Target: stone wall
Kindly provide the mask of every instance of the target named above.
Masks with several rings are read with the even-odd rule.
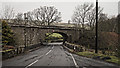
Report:
[[[26,27],[26,28],[23,26],[11,26],[12,29],[14,33],[14,35],[16,42],[16,46],[24,47],[25,43],[25,32],[26,34],[26,42],[27,46],[34,45],[40,43],[41,40],[42,42],[45,38],[45,34],[48,32],[52,33],[53,31],[53,30],[58,32],[62,32],[66,34],[67,36],[68,34],[68,38],[67,41],[69,42],[73,42],[79,39],[80,31],[73,30],[67,29],[50,29],[46,28],[32,27]]]

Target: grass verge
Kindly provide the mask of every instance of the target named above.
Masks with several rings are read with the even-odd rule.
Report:
[[[81,56],[91,58],[99,56],[101,58],[98,60],[102,60],[102,58],[106,57],[110,57],[112,59],[103,60],[110,63],[114,63],[115,64],[120,65],[120,59],[119,61],[120,58],[116,57],[117,56],[113,56],[101,54],[98,53],[97,55],[96,53],[87,51],[83,52],[75,52],[74,50],[67,48],[69,47],[64,46],[68,51],[76,54]]]
[[[75,52],[76,54],[90,58],[97,57],[95,56],[100,56],[100,60],[102,60],[102,58],[106,57],[110,57],[112,59],[108,59],[104,60],[104,61],[113,63],[118,64],[120,65],[118,57],[114,56],[107,55],[101,54],[98,53],[98,54],[91,52],[85,51],[87,52]]]

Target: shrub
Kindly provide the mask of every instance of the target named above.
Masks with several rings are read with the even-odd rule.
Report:
[[[2,21],[2,44],[5,45],[10,45],[14,46],[15,41],[13,37],[13,32],[6,21]]]

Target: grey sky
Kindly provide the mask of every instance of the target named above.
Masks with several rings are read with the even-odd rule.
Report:
[[[4,5],[9,5],[14,8],[16,13],[21,12],[23,13],[28,11],[32,11],[34,9],[39,7],[40,6],[55,6],[62,14],[62,18],[63,22],[67,22],[70,18],[71,20],[71,17],[75,8],[75,6],[82,4],[84,3],[82,2],[77,1],[79,2],[63,2],[65,1],[61,2],[53,2],[55,1],[51,2],[31,2],[27,1],[29,2],[2,2],[2,7],[4,7]],[[103,12],[108,14],[110,16],[119,14],[118,13],[118,2],[100,2],[99,5],[104,8]],[[93,0],[92,2],[94,2]]]
[[[100,2],[99,5],[101,7],[103,7],[103,12],[107,14],[108,14],[109,17],[115,15],[115,16],[118,15],[118,2]]]

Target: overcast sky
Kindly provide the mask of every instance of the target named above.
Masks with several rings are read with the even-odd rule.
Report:
[[[16,13],[20,12],[24,13],[28,11],[32,11],[34,9],[39,7],[40,6],[55,6],[58,10],[59,11],[62,13],[62,18],[63,22],[66,22],[71,19],[71,17],[73,13],[73,10],[74,12],[76,6],[79,5],[83,4],[85,2],[93,2],[94,4],[95,0],[75,0],[77,1],[73,0],[68,0],[70,1],[66,0],[28,0],[30,1],[26,0],[1,0],[0,5],[1,6],[3,6],[1,7],[0,8],[0,9],[5,6],[5,5],[9,5],[14,8]],[[99,6],[103,7],[104,8],[103,12],[107,14],[108,14],[109,17],[115,15],[115,17],[118,13],[118,1],[120,0],[113,0],[115,1],[111,0],[106,1],[108,0],[99,0],[100,2],[99,1]]]

